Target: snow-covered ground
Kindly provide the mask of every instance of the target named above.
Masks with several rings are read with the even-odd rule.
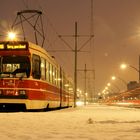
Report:
[[[3,140],[75,140],[131,140],[140,140],[140,109],[117,107],[101,105],[95,104],[91,104],[93,105],[88,105],[84,107],[71,108],[67,109],[60,110],[47,112],[26,112],[0,113],[0,139]]]

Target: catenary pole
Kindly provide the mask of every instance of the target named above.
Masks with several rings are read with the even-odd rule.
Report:
[[[75,51],[74,49],[75,55],[75,64],[74,77],[74,107],[76,107],[77,91],[77,22],[75,22]]]

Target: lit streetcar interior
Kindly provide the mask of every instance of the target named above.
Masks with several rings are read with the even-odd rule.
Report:
[[[12,77],[11,78],[15,77],[16,78],[25,77],[29,77],[30,73],[30,64],[29,57],[27,56],[17,56],[14,55],[10,56],[4,56],[0,57],[0,78],[8,78]]]

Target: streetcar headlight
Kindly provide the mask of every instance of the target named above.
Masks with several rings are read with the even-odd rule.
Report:
[[[24,90],[20,90],[19,93],[21,95],[26,95],[26,91]]]

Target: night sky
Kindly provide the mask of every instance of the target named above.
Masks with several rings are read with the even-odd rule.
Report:
[[[78,25],[78,35],[91,35],[91,25],[93,29],[94,33],[94,38],[88,43],[83,47],[81,51],[89,51],[87,52],[78,52],[78,69],[84,69],[85,64],[87,65],[87,69],[95,70],[95,80],[93,80],[93,72],[87,72],[87,78],[88,76],[87,85],[88,89],[94,89],[95,84],[95,94],[102,91],[109,81],[110,82],[111,75],[115,75],[128,82],[131,81],[138,81],[138,72],[131,68],[124,70],[120,70],[119,65],[124,62],[137,68],[139,64],[138,60],[140,49],[140,0],[93,0],[93,24],[91,24],[91,6],[91,0],[25,0],[0,0],[0,35],[4,35],[10,28],[11,24],[12,24],[16,17],[16,12],[27,9],[35,9],[43,11],[43,19],[45,34],[47,39],[44,47],[48,50],[65,50],[63,49],[70,50],[58,36],[59,35],[74,35],[75,31],[75,21]],[[68,74],[73,77],[74,69],[74,52],[50,52],[63,67]],[[78,74],[78,88],[84,90],[84,73],[79,71]],[[74,50],[74,37],[63,37],[63,38]],[[90,38],[88,37],[78,37],[78,49]],[[118,79],[112,83],[122,90],[126,89],[123,83]],[[34,42],[31,38],[32,35],[30,34],[30,41]],[[115,91],[115,86],[111,88]],[[0,40],[3,40],[3,37],[0,37]]]

